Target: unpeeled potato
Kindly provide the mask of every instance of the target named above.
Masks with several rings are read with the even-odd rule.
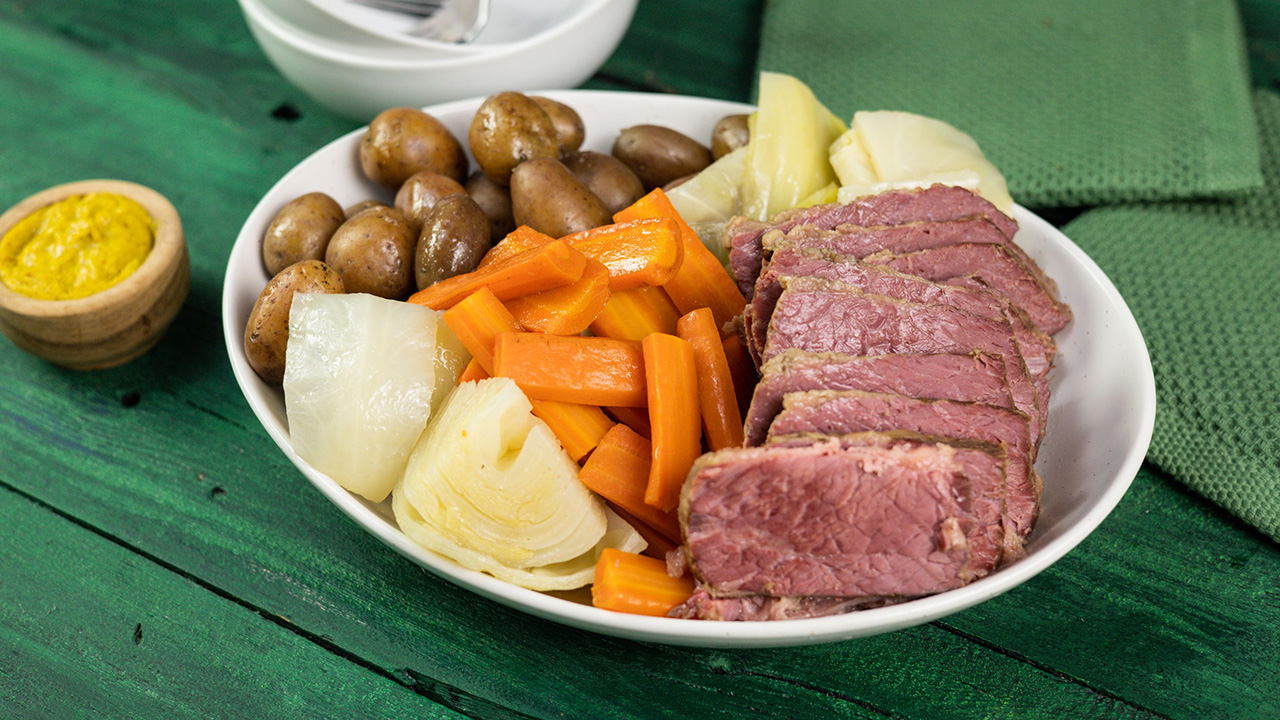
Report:
[[[245,331],[244,342],[246,359],[257,374],[268,383],[278,384],[283,381],[289,332],[289,317],[294,295],[298,293],[318,293],[341,294],[346,290],[341,277],[333,268],[318,260],[310,259],[293,264],[279,271],[261,292],[249,316]]]
[[[461,144],[438,119],[416,108],[401,107],[384,110],[370,123],[360,143],[359,156],[362,169],[368,178],[389,188],[397,188],[413,174],[426,170],[441,174],[461,183],[467,174],[467,161]]]
[[[556,158],[545,157],[524,162],[515,168],[511,178],[511,194],[514,219],[517,225],[526,225],[545,234],[556,238],[610,223],[613,217],[601,200],[585,186]]]

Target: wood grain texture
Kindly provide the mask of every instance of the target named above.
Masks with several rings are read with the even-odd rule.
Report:
[[[65,371],[0,343],[0,700],[0,717],[150,717],[239,715],[202,682],[227,683],[248,717],[403,716],[657,718],[1276,718],[1280,713],[1280,549],[1147,467],[1111,518],[1070,555],[1023,587],[943,621],[883,636],[812,648],[741,652],[670,648],[592,635],[515,612],[442,582],[392,552],[344,517],[291,466],[258,425],[230,375],[218,313],[223,267],[242,220],[276,179],[313,150],[355,126],[307,100],[268,65],[230,0],[166,4],[0,2],[0,134],[19,141],[0,144],[0,203],[6,206],[45,186],[85,177],[118,177],[148,184],[171,198],[182,215],[192,259],[192,296],[155,350],[127,366],[91,375]],[[760,4],[644,0],[624,44],[589,86],[682,92],[743,101],[750,98]]]

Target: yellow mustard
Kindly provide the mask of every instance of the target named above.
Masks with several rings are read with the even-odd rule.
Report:
[[[105,290],[132,274],[143,262],[154,244],[155,222],[143,207],[131,199],[113,193],[91,193],[67,198],[36,211],[22,220],[0,239],[0,278],[12,290],[35,299],[62,300],[80,298]]]

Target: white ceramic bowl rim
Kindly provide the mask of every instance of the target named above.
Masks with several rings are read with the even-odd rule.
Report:
[[[252,13],[257,21],[273,35],[301,52],[341,64],[370,69],[400,69],[445,70],[477,63],[499,60],[552,41],[556,36],[569,34],[589,21],[591,17],[616,0],[593,0],[585,4],[578,12],[556,25],[521,41],[491,45],[492,49],[473,53],[437,57],[409,58],[370,57],[342,51],[331,45],[339,41],[318,38],[286,22],[256,0],[239,0],[245,12]]]

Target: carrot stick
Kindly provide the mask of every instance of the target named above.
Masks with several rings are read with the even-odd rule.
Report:
[[[528,250],[484,268],[443,280],[415,293],[407,301],[439,310],[448,309],[482,287],[487,287],[499,300],[506,300],[562,286],[578,281],[585,270],[586,259],[583,254],[560,240]]]
[[[665,616],[670,610],[687,600],[694,590],[694,580],[688,575],[674,579],[667,574],[665,561],[606,547],[597,563],[592,592],[592,601],[594,606],[615,611],[654,616]]]
[[[523,225],[518,227],[491,248],[482,259],[477,268],[481,269],[498,261],[515,255],[521,252],[553,242],[556,239]]]
[[[743,424],[734,385],[720,336],[711,309],[703,307],[686,314],[678,322],[678,335],[690,343],[693,349],[697,373],[698,391],[703,426],[709,448],[714,451],[730,447],[741,447],[743,443]]]
[[[578,281],[564,286],[508,300],[505,305],[520,324],[527,330],[562,335],[577,335],[587,329],[605,306],[610,296],[608,270],[601,262],[587,257],[585,270]]]
[[[740,412],[745,412],[751,402],[757,378],[757,372],[754,362],[738,334],[734,333],[724,337],[722,343],[731,375]]]
[[[565,236],[561,240],[588,257],[598,260],[609,269],[611,291],[623,290],[645,285],[663,285],[675,275],[682,262],[684,254],[684,242],[678,225],[668,218],[655,217],[602,226]],[[547,236],[531,231],[518,230],[491,249],[485,259],[492,265],[535,247],[547,247],[542,242]]]
[[[609,507],[640,534],[647,544],[642,554],[665,561],[667,554],[680,546],[667,538],[662,534],[612,502],[606,502]]]
[[[626,511],[673,542],[678,543],[681,537],[679,523],[675,513],[660,510],[645,502],[645,492],[651,468],[651,443],[626,426],[620,424],[612,427],[599,442],[579,473],[579,478],[585,486]]]
[[[520,331],[520,324],[488,287],[482,287],[443,313],[442,319],[471,354],[473,362],[477,362],[486,373],[493,375],[493,351],[496,338],[501,332]]]
[[[594,337],[548,335],[535,333],[501,333],[497,338],[494,350],[494,375],[512,378],[530,398],[576,403],[633,407],[643,407],[647,401],[643,353],[639,343]]]
[[[722,325],[742,312],[746,301],[736,283],[713,253],[701,242],[696,233],[679,215],[661,188],[656,188],[631,206],[614,215],[615,222],[624,222],[647,218],[663,217],[676,222],[682,240],[684,259],[677,273],[663,287],[681,313],[685,314],[699,307],[711,307],[717,325]]]
[[[652,436],[653,461],[645,495],[645,502],[667,512],[678,506],[681,488],[692,465],[701,452],[701,424],[697,374],[693,348],[688,342],[678,337],[655,332],[642,341],[645,379]]]
[[[562,446],[576,463],[593,450],[610,429],[616,425],[598,406],[534,399],[530,398],[533,414],[545,422],[560,441]]]
[[[490,376],[475,357],[472,357],[458,378],[458,383],[476,381],[489,378]]]
[[[591,331],[598,336],[637,341],[654,332],[675,333],[679,312],[662,288],[654,286],[642,286],[612,293],[602,309],[590,326]]]
[[[640,436],[647,439],[651,437],[651,428],[647,408],[637,408],[612,406],[604,408],[607,413],[617,421],[626,425]]]

